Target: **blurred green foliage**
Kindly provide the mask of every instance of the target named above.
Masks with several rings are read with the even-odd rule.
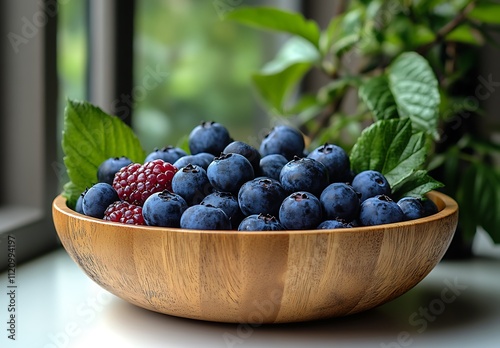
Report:
[[[169,144],[174,145],[193,128],[202,121],[214,120],[223,124],[229,129],[233,138],[244,140],[253,133],[257,108],[253,91],[249,81],[252,72],[260,67],[264,59],[265,49],[263,38],[259,33],[225,19],[225,14],[236,8],[241,1],[225,1],[218,3],[214,1],[171,0],[167,1],[137,1],[134,75],[136,83],[140,83],[144,76],[148,67],[154,70],[156,66],[169,75],[154,89],[150,90],[142,100],[137,100],[134,112],[133,125],[146,151]]]

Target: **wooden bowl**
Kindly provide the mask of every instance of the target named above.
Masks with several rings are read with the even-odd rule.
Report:
[[[378,306],[403,294],[422,280],[438,263],[449,246],[457,224],[458,206],[452,198],[432,191],[428,196],[438,205],[439,213],[426,218],[401,223],[348,229],[258,232],[206,231],[128,225],[110,222],[81,215],[68,208],[65,199],[59,195],[53,202],[53,218],[57,232],[64,247],[72,258],[92,280],[108,291],[135,305],[154,311],[181,317],[222,322],[249,323],[275,323],[305,321],[352,314]]]

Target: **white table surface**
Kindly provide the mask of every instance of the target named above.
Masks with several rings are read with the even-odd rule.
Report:
[[[122,348],[163,347],[389,347],[500,347],[500,246],[493,246],[485,236],[480,234],[474,243],[475,257],[464,261],[444,260],[417,286],[399,298],[378,308],[349,317],[305,323],[270,325],[255,327],[244,325],[215,323],[178,318],[151,312],[127,303],[104,290],[94,283],[76,266],[63,249],[59,249],[31,262],[18,266],[16,275],[17,293],[16,342],[8,339],[7,324],[8,318],[7,273],[0,274],[0,323],[0,347],[39,348],[83,348],[118,347]]]

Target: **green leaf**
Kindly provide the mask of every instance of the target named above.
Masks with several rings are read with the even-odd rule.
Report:
[[[481,34],[478,30],[466,24],[462,24],[455,29],[446,36],[446,40],[449,41],[475,45],[481,45],[484,43],[484,39]]]
[[[319,50],[308,41],[300,37],[291,37],[282,47],[274,59],[266,64],[260,71],[266,74],[275,74],[284,70],[293,64],[307,62],[313,64],[318,62],[320,58]]]
[[[417,184],[412,184],[413,180],[420,177],[411,177],[414,173],[422,168],[425,162],[429,144],[426,136],[423,132],[413,133],[411,123],[408,119],[390,119],[376,122],[364,130],[351,151],[350,159],[352,168],[354,172],[360,172],[366,170],[375,170],[381,172],[386,178],[392,188],[404,184],[408,187]]]
[[[432,69],[426,59],[414,52],[407,52],[402,54],[391,63],[388,74],[389,84],[391,90],[398,107],[398,112],[401,117],[406,117],[410,118],[415,129],[425,131],[437,138],[438,110],[440,99],[437,80]]]
[[[397,106],[391,91],[389,87],[389,83],[385,74],[380,76],[374,77],[365,82],[359,89],[359,96],[363,101],[371,112],[373,113],[375,120],[381,120],[394,118],[398,118]]]
[[[320,30],[316,22],[310,20],[306,20],[301,14],[297,13],[289,12],[274,8],[268,7],[242,7],[228,14],[227,18],[239,21],[241,23],[263,29],[274,30],[288,33],[300,36],[312,43],[314,46],[319,47]]]
[[[434,179],[428,174],[426,170],[415,170],[411,175],[407,177],[392,188],[392,193],[396,201],[397,200],[402,197],[409,196],[420,198],[424,196],[428,192],[444,186],[442,183]]]
[[[498,227],[500,223],[500,193],[500,173],[491,167],[481,163],[471,163],[463,175],[458,192],[456,197],[460,207],[460,224],[464,230],[466,236],[472,239],[478,226],[484,227],[495,243],[500,243],[500,230]]]
[[[311,63],[296,63],[289,66],[281,72],[274,74],[259,73],[252,76],[253,82],[262,98],[274,111],[281,115],[285,113],[286,103],[290,94],[294,89],[305,74],[311,67]]]
[[[142,162],[146,156],[138,139],[130,128],[117,117],[108,115],[99,108],[88,103],[68,100],[65,111],[62,144],[64,155],[64,161],[70,182],[65,185],[63,194],[68,200],[70,206],[74,204],[79,194],[97,182],[97,167],[105,160],[112,157],[126,156],[135,162]]]
[[[490,1],[492,2],[486,1],[478,2],[474,9],[468,13],[467,18],[475,20],[485,23],[492,24],[500,24],[500,7],[498,2]]]
[[[320,49],[321,53],[325,56],[329,53],[331,46],[340,35],[341,33],[341,25],[345,14],[341,14],[330,20],[327,28],[322,32],[320,37],[319,44]]]
[[[481,163],[482,164],[476,164],[477,169],[474,185],[474,196],[473,200],[476,220],[478,225],[482,226],[490,235],[495,243],[500,243],[500,232],[499,228],[500,224],[500,216],[498,213],[500,210],[500,194],[500,175],[493,167],[485,165]]]

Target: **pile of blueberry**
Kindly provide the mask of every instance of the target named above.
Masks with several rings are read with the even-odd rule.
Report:
[[[132,163],[127,157],[111,158],[100,164],[97,175],[98,183],[85,191],[78,200],[75,210],[86,215],[112,221],[130,224],[185,228],[189,229],[254,231],[349,228],[355,226],[370,226],[416,219],[436,213],[438,207],[430,200],[422,200],[411,197],[405,197],[396,202],[391,199],[391,188],[385,177],[380,172],[369,170],[352,174],[348,155],[341,147],[331,144],[322,145],[306,155],[303,135],[296,129],[283,125],[274,127],[261,143],[259,150],[243,142],[232,140],[226,127],[214,122],[203,122],[192,130],[189,137],[190,156],[180,148],[168,147],[157,149],[148,155],[144,164]]]

